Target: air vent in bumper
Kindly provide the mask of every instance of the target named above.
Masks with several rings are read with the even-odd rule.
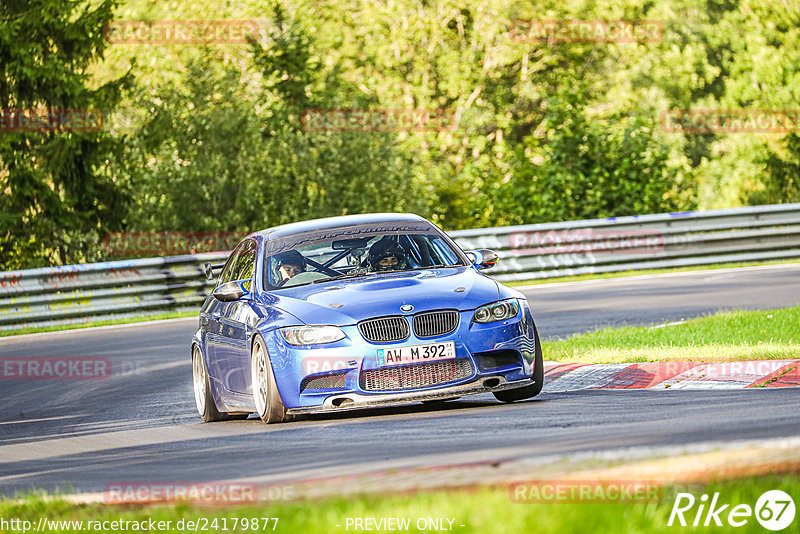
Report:
[[[469,359],[462,358],[444,361],[375,369],[363,370],[360,375],[359,382],[361,389],[367,391],[384,391],[417,389],[452,382],[470,377],[474,371]]]
[[[339,373],[305,377],[302,381],[300,387],[301,392],[306,390],[319,389],[326,389],[345,388],[345,377],[347,370]]]
[[[521,356],[519,352],[515,350],[506,349],[475,353],[474,356],[478,364],[481,369],[491,369],[510,366],[514,365],[521,366],[522,362]]]

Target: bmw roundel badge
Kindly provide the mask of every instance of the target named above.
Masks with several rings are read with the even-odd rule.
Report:
[[[409,312],[413,310],[415,308],[411,305],[409,304],[405,304],[400,307],[401,311],[405,312]]]

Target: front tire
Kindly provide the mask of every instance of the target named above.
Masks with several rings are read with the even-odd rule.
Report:
[[[534,370],[532,378],[532,384],[524,387],[495,392],[493,394],[497,400],[507,403],[532,398],[539,394],[542,390],[544,378],[543,357],[538,332],[534,325],[535,353]]]
[[[283,422],[288,419],[285,408],[276,385],[274,375],[263,338],[259,334],[254,341],[251,354],[251,378],[253,395],[257,413],[264,423],[274,423]]]

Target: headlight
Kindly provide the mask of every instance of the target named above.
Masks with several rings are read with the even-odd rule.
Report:
[[[518,302],[514,299],[496,302],[476,309],[473,317],[473,321],[479,323],[489,323],[511,319],[517,315],[519,308]]]
[[[280,331],[285,341],[292,345],[308,345],[329,343],[344,339],[345,335],[339,327],[335,326],[319,326],[309,325],[311,326],[290,327],[281,329]]]

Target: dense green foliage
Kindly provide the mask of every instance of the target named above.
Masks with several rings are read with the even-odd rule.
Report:
[[[0,133],[0,268],[73,262],[87,259],[85,253],[101,237],[100,230],[119,228],[128,205],[123,193],[102,165],[114,148],[115,141],[106,131],[17,131],[5,126]],[[44,0],[5,0],[0,6],[0,108],[4,110],[45,108],[51,110],[80,109],[108,109],[116,104],[124,77],[93,88],[87,69],[92,62],[100,60],[106,43],[101,30],[112,15],[113,1],[107,0],[96,6],[83,6],[75,3]]]
[[[4,108],[102,108],[108,115],[100,132],[0,132],[0,269],[69,263],[103,258],[102,237],[108,231],[247,231],[301,219],[370,211],[414,211],[450,229],[800,201],[800,138],[797,133],[700,133],[668,131],[660,120],[664,111],[686,109],[800,110],[800,7],[795,3],[766,0],[540,1],[483,0],[393,1],[247,0],[235,3],[174,1],[18,0],[4,2],[0,11],[0,105]],[[118,44],[103,39],[101,28],[111,20],[257,20],[260,31],[244,44]],[[437,109],[451,120],[441,131],[321,132],[303,128],[302,115],[310,109]],[[587,42],[535,41],[514,32],[528,20],[653,20],[661,30],[657,38],[641,42]]]

